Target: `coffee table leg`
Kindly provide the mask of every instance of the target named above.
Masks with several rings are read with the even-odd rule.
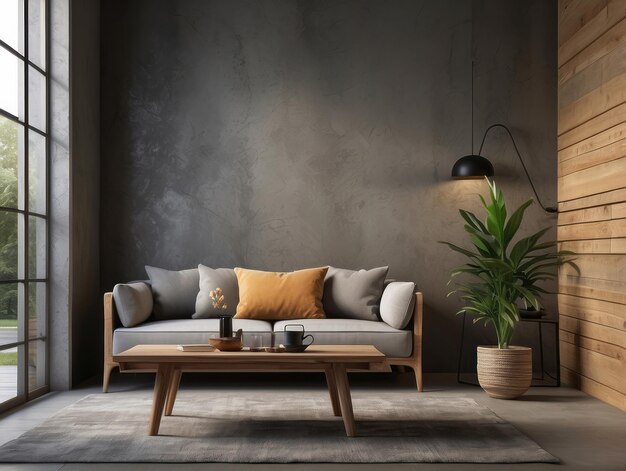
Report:
[[[175,369],[172,374],[168,389],[164,412],[164,416],[171,416],[175,402],[181,379],[182,375],[182,371],[178,369]]]
[[[338,394],[340,399],[342,415],[347,436],[352,437],[356,436],[356,426],[354,418],[351,398],[348,379],[345,365],[335,363],[333,366],[334,374],[337,386]]]
[[[329,365],[325,370],[326,379],[327,383],[332,406],[334,416],[341,416],[341,410],[339,398],[335,376],[332,365]]]
[[[168,389],[170,383],[173,370],[173,366],[168,364],[159,364],[155,380],[152,409],[148,430],[148,434],[152,436],[158,435],[158,432]]]

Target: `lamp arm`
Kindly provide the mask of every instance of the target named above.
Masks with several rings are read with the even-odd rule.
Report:
[[[486,137],[490,130],[498,127],[504,129],[507,133],[510,138],[516,153],[522,166],[525,173],[538,203],[543,210],[549,213],[557,213],[558,209],[555,207],[547,207],[543,205],[534,185],[531,178],[523,159],[512,134],[509,128],[501,123],[496,123],[489,126],[486,130],[483,136],[478,154],[481,156]]]

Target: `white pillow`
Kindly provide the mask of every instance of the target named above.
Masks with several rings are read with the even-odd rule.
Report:
[[[141,323],[149,318],[153,309],[153,297],[151,288],[146,283],[140,282],[135,283],[123,284],[116,284],[113,289],[113,297],[119,318],[124,327],[132,327]]]
[[[380,315],[383,321],[392,327],[399,329],[405,328],[409,322],[413,313],[415,298],[415,283],[411,282],[392,282],[388,284],[383,292],[380,305]]]

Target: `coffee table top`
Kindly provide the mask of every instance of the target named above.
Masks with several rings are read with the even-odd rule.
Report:
[[[123,352],[113,356],[113,361],[121,363],[143,362],[152,363],[192,363],[213,362],[217,361],[226,363],[231,362],[261,362],[266,363],[274,361],[279,362],[352,362],[356,363],[367,362],[383,362],[386,356],[371,345],[313,345],[309,347],[302,353],[276,353],[243,351],[233,352],[223,352],[219,351],[207,352],[185,352],[178,350],[176,345],[138,345]]]

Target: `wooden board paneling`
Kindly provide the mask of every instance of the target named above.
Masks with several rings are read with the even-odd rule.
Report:
[[[563,133],[559,133],[557,140],[557,148],[561,150],[591,137],[605,131],[626,121],[626,102],[613,108],[609,109],[603,113],[581,124],[575,128]]]
[[[561,46],[571,37],[602,11],[606,6],[606,0],[560,0],[559,5],[560,13],[558,21],[559,30],[558,39],[558,45]]]
[[[559,281],[559,292],[562,294],[580,297],[596,299],[602,299],[610,302],[626,304],[626,281],[603,280],[574,275],[567,275],[561,274]]]
[[[626,3],[622,0],[605,0],[598,5],[594,0],[587,0],[572,5],[559,11],[559,38],[558,61],[559,68],[579,53],[621,20],[626,14]],[[561,25],[566,28],[567,23],[560,18],[569,13],[579,20],[580,27],[562,31]]]
[[[595,381],[567,368],[562,365],[561,368],[561,377],[563,382],[579,389],[586,393],[618,408],[626,411],[626,395],[620,393],[606,386],[599,382]]]
[[[622,188],[623,189],[613,190],[599,194],[568,201],[560,201],[558,205],[559,212],[563,212],[603,205],[626,201],[626,189]]]
[[[602,325],[626,332],[626,315],[624,315],[624,304],[614,308],[610,305],[600,306],[593,306],[592,300],[599,303],[603,301],[594,300],[587,298],[559,294],[559,313],[562,315]]]
[[[560,269],[560,276],[572,276],[585,277],[590,279],[605,280],[616,282],[622,282],[626,281],[626,255],[600,254],[577,254],[573,264],[564,265]]]
[[[622,44],[626,39],[626,21],[622,20],[607,31],[596,40],[563,65],[559,70],[558,78],[559,84],[564,83],[575,75],[610,53],[615,49],[622,46]]]
[[[574,333],[564,330],[560,331],[561,340],[574,346],[582,348],[611,358],[616,360],[621,361],[624,356],[624,348],[620,346]]]
[[[559,241],[578,240],[601,239],[619,238],[626,237],[626,219],[616,219],[618,220],[603,221],[577,224],[564,225],[558,226],[557,235]]]
[[[592,207],[579,210],[575,210],[568,212],[562,212],[559,219],[559,225],[575,224],[610,220],[614,220],[626,218],[626,203],[618,203]]]
[[[583,348],[565,341],[561,341],[561,364],[571,370],[576,371],[585,372],[585,376],[623,394],[626,394],[626,382],[624,382],[624,372],[626,369],[626,361],[622,358],[616,358],[596,351]]]
[[[606,343],[620,347],[622,349],[621,354],[623,354],[623,349],[626,349],[626,333],[612,328],[566,316],[560,316],[559,323],[560,321],[561,336],[565,335],[564,340],[576,344],[578,337],[582,337],[595,340],[600,340]],[[568,336],[562,333],[574,334],[576,337]],[[620,354],[618,350],[616,354]]]
[[[558,201],[565,201],[622,188],[626,188],[626,158],[619,159],[603,163],[558,178]],[[626,76],[625,74],[624,93],[626,98]]]
[[[596,240],[583,240],[559,242],[559,250],[564,250],[573,252],[577,254],[612,254],[612,239],[598,239]]]
[[[558,133],[561,134],[567,132],[593,118],[625,102],[626,100],[626,75],[620,75],[610,80],[577,100],[559,109]]]
[[[559,39],[558,64],[559,112],[558,135],[558,205],[559,209],[557,235],[560,249],[576,252],[575,265],[565,265],[559,269],[559,309],[561,368],[562,380],[626,411],[626,0],[560,0],[559,5]]]
[[[618,47],[592,63],[587,67],[572,75],[570,79],[561,83],[559,90],[559,107],[562,108],[601,88],[606,84],[610,83],[613,79],[618,78],[626,72],[626,48]],[[584,54],[586,50],[580,53]]]
[[[597,165],[619,159],[626,156],[626,138],[618,141],[611,143],[604,147],[600,147],[586,153],[578,155],[572,158],[560,158],[564,151],[559,152],[560,163],[558,176],[560,177],[593,167]]]
[[[587,138],[579,141],[561,149],[558,154],[559,158],[559,162],[562,162],[601,148],[626,138],[626,122],[622,122],[604,131],[594,134]]]

